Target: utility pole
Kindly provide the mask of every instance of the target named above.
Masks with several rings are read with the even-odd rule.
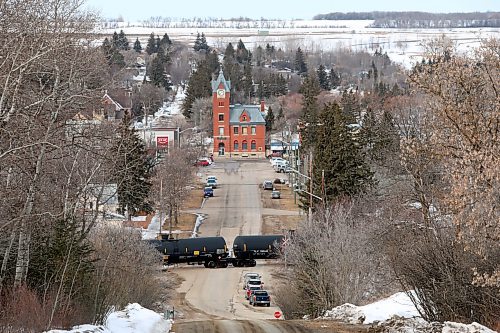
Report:
[[[312,151],[311,149],[309,156],[309,166],[310,186],[310,190],[309,188],[310,196],[310,200],[308,212],[309,214],[309,221],[311,224],[312,220],[312,216],[313,196],[313,165],[312,160],[313,156]]]
[[[160,214],[159,221],[159,228],[160,238],[161,236],[162,231],[162,227],[163,205],[163,198],[162,183],[162,179],[160,179],[160,209],[159,216]]]

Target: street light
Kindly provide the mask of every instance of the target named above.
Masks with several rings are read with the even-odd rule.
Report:
[[[180,132],[180,128],[177,128],[178,136],[178,148],[182,147],[181,146],[181,134],[189,130],[196,130],[198,129],[195,125],[195,127],[185,129],[181,131]]]

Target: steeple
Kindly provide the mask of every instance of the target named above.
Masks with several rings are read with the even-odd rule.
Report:
[[[230,80],[226,80],[224,76],[222,68],[221,68],[219,72],[218,78],[216,80],[212,80],[212,90],[214,94],[219,87],[222,82],[224,88],[226,92],[230,92],[231,85]]]

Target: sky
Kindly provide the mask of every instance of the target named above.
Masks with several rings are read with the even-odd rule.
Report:
[[[335,12],[391,11],[422,11],[438,13],[449,12],[500,11],[500,0],[415,0],[411,1],[399,0],[264,0],[235,1],[182,0],[86,0],[86,7],[94,9],[100,12],[103,18],[116,18],[120,16],[127,21],[134,21],[147,19],[153,16],[179,18],[206,17],[228,18],[237,17],[286,19],[312,19],[313,15]]]

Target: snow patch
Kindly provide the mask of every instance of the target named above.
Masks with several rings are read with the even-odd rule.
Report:
[[[387,320],[396,315],[403,318],[419,317],[419,313],[405,292],[399,292],[389,297],[373,303],[363,306],[356,306],[348,303],[337,307],[327,311],[322,318],[339,320],[355,324],[370,324],[376,321],[382,321]]]
[[[163,316],[151,310],[144,308],[136,303],[128,305],[124,310],[111,313],[106,320],[105,325],[98,326],[92,325],[84,325],[76,326],[71,330],[52,330],[45,333],[166,333],[170,331],[172,323],[172,321],[163,319]]]

